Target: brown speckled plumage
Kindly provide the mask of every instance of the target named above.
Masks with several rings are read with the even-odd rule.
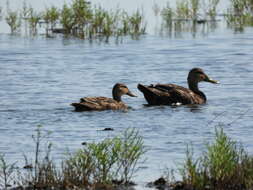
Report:
[[[120,96],[127,95],[134,97],[135,95],[131,93],[131,92],[127,87],[125,84],[118,83],[116,84],[115,84],[112,91],[113,97],[114,98],[100,97],[87,97],[81,98],[79,103],[72,103],[71,105],[75,107],[75,111],[94,111],[113,110],[125,110],[129,107],[124,103],[122,101]]]
[[[193,68],[189,73],[188,77],[188,81],[189,89],[173,84],[159,84],[147,86],[146,85],[138,84],[138,88],[143,94],[149,105],[167,105],[188,104],[202,104],[206,102],[206,98],[205,94],[198,89],[198,83],[202,81],[214,83],[218,83],[218,81],[213,80],[208,77],[201,68]]]

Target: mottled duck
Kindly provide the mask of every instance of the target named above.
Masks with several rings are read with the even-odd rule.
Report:
[[[118,84],[115,84],[112,90],[112,92],[113,98],[101,97],[87,97],[81,98],[79,103],[72,103],[71,105],[75,107],[75,111],[94,111],[113,110],[125,110],[129,107],[124,103],[123,103],[121,98],[123,95],[127,95],[132,97],[136,97],[128,88],[125,84],[120,83],[116,83]]]
[[[138,84],[138,89],[143,93],[145,98],[149,105],[170,105],[201,104],[205,103],[207,99],[206,98],[205,94],[201,91],[200,91],[198,87],[198,83],[203,81],[218,84],[219,82],[210,78],[206,75],[202,69],[198,68],[193,68],[189,73],[187,78],[189,89],[173,84],[159,84],[147,86],[146,85]]]

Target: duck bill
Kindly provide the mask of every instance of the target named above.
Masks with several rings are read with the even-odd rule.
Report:
[[[211,79],[211,78],[208,77],[203,81],[208,82],[216,84],[219,84],[220,82],[216,80]]]
[[[132,91],[128,91],[126,94],[129,96],[134,97],[138,97],[131,92]]]

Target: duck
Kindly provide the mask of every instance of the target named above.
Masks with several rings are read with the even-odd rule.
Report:
[[[203,92],[199,90],[198,85],[198,83],[203,81],[215,84],[219,84],[219,81],[214,80],[209,77],[201,68],[194,68],[189,71],[188,77],[187,79],[189,88],[182,87],[175,84],[152,84],[148,86],[142,84],[138,84],[137,88],[143,93],[145,98],[148,103],[148,105],[177,105],[198,104],[204,104],[207,100],[206,96]]]
[[[79,112],[84,111],[94,111],[113,110],[127,110],[128,108],[128,106],[122,101],[122,97],[123,95],[127,95],[133,97],[138,97],[132,93],[125,84],[121,83],[117,83],[113,86],[112,93],[112,97],[114,98],[102,97],[104,96],[98,97],[85,97],[81,98],[79,103],[73,103],[70,105],[74,106],[75,110],[75,111]]]

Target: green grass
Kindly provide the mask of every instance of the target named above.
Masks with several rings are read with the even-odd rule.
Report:
[[[51,156],[51,152],[52,144],[48,140],[50,133],[46,131],[45,132],[41,126],[38,126],[35,133],[32,137],[35,145],[34,150],[34,155],[31,159],[25,156],[26,165],[30,167],[24,170],[20,169],[16,169],[15,164],[9,164],[3,155],[0,155],[0,187],[6,188],[13,184],[37,189],[65,189],[88,188],[93,188],[96,186],[107,186],[111,188],[118,185],[130,185],[133,176],[137,170],[142,157],[147,150],[143,143],[143,140],[138,131],[134,129],[128,129],[121,134],[114,137],[105,139],[100,142],[93,142],[87,144],[82,148],[73,153],[68,153],[65,159],[62,160],[60,166],[54,162]],[[45,149],[41,148],[45,145]]]
[[[143,161],[142,157],[146,153],[147,149],[144,145],[143,140],[138,131],[134,129],[129,129],[114,137],[105,139],[99,142],[88,143],[82,148],[72,153],[68,153],[59,166],[53,162],[51,155],[52,144],[48,140],[50,133],[43,130],[39,125],[33,138],[35,144],[34,151],[34,158],[29,158],[25,157],[26,165],[32,166],[25,170],[17,169],[16,163],[8,163],[5,155],[0,155],[0,188],[7,188],[14,184],[37,189],[50,189],[103,188],[101,187],[113,188],[119,185],[128,185],[132,183],[132,179],[138,169],[138,164]],[[170,185],[175,187],[182,186],[198,190],[248,190],[252,188],[253,184],[253,156],[249,155],[240,143],[236,142],[226,135],[221,127],[215,129],[215,136],[213,142],[205,144],[205,148],[199,157],[195,158],[193,149],[187,145],[185,161],[179,166],[179,171],[182,178],[182,182],[175,182],[174,171],[167,173],[167,179]],[[42,148],[44,144],[45,149]]]
[[[227,136],[224,132],[222,128],[217,128],[215,132],[215,137],[214,142],[210,144],[206,144],[206,148],[202,155],[196,159],[194,159],[193,154],[193,150],[188,147],[186,153],[186,158],[180,170],[180,171],[184,184],[187,184],[198,190],[207,189],[216,190],[214,189],[223,190],[228,190],[226,189],[235,190],[239,189],[241,190],[246,189],[250,189],[253,184],[253,157],[248,155],[248,154],[242,146],[241,144],[233,140]]]

